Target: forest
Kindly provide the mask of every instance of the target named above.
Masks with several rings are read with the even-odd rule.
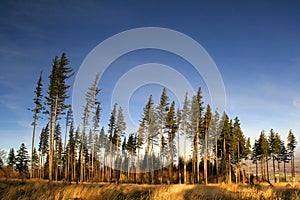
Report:
[[[282,138],[273,128],[268,132],[262,131],[252,146],[249,138],[246,138],[241,128],[241,122],[237,116],[231,119],[226,113],[219,113],[203,102],[201,86],[195,95],[190,99],[186,93],[182,109],[169,98],[165,87],[159,98],[159,103],[155,105],[153,95],[149,96],[141,113],[138,130],[133,133],[126,132],[126,125],[122,108],[115,102],[107,126],[100,124],[102,104],[99,100],[101,93],[98,83],[100,74],[95,75],[95,79],[90,86],[85,97],[86,102],[83,106],[82,120],[80,125],[75,128],[71,106],[68,102],[70,85],[68,85],[68,81],[74,74],[66,54],[62,53],[60,57],[56,56],[53,60],[51,72],[48,77],[48,84],[45,88],[43,76],[41,72],[34,90],[33,105],[31,109],[33,120],[32,124],[33,130],[32,134],[31,155],[29,155],[27,148],[23,142],[17,152],[13,147],[8,151],[7,159],[0,162],[1,172],[0,177],[15,178],[46,179],[50,181],[81,182],[134,183],[159,184],[197,184],[220,183],[250,183],[250,173],[246,161],[251,161],[255,166],[255,176],[262,181],[287,182],[287,173],[295,180],[295,150],[297,143],[294,133],[290,130],[286,139]],[[37,125],[43,126],[41,133],[36,133]],[[284,173],[280,173],[281,162],[284,164]],[[39,137],[39,143],[35,144],[35,137]],[[48,123],[38,124],[46,119]]]

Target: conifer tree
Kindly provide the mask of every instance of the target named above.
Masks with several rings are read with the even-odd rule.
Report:
[[[161,167],[160,176],[160,182],[163,183],[163,141],[165,125],[166,116],[169,109],[169,98],[167,95],[167,93],[166,88],[164,88],[160,97],[160,102],[158,106],[157,107],[157,118],[159,127],[159,131],[160,139],[159,137],[160,155],[160,163]]]
[[[187,184],[187,159],[186,155],[187,151],[186,144],[187,146],[187,135],[189,135],[190,125],[190,102],[188,98],[188,93],[185,94],[185,99],[183,105],[182,114],[181,119],[182,117],[182,123],[181,121],[182,126],[181,127],[183,132],[184,142],[183,156],[184,168],[184,183]]]
[[[173,101],[167,115],[166,121],[166,125],[168,136],[168,149],[169,165],[169,169],[168,184],[173,183],[173,164],[175,153],[175,148],[174,143],[175,135],[178,129],[178,127],[176,123],[175,108],[175,102]]]
[[[31,152],[32,152],[31,159],[31,169],[33,169],[33,163],[34,163],[32,159],[33,159],[34,145],[35,140],[35,136],[37,121],[40,118],[42,118],[38,115],[45,109],[42,102],[43,95],[42,92],[42,85],[43,87],[42,80],[42,72],[40,72],[39,80],[38,80],[36,88],[34,92],[35,94],[35,96],[33,100],[35,105],[34,109],[30,110],[33,112],[33,120],[32,124],[33,128],[32,137],[32,142],[31,147],[32,145]],[[30,177],[33,178],[33,173],[31,173]]]
[[[208,103],[206,110],[204,118],[205,129],[205,133],[204,140],[205,138],[204,151],[204,183],[206,184],[208,183],[208,179],[207,158],[208,147],[209,133],[209,128],[211,123],[212,115],[210,106]]]
[[[50,139],[49,166],[49,181],[51,182],[53,179],[53,166],[54,140],[54,136],[56,125],[60,115],[64,114],[64,110],[70,106],[64,102],[69,98],[67,91],[69,87],[66,82],[69,78],[73,76],[72,68],[68,67],[69,61],[67,58],[65,53],[62,53],[61,57],[59,58],[56,56],[53,61],[51,73],[49,77],[50,81],[48,88],[48,95],[46,98],[49,108],[47,112],[49,115]]]
[[[294,157],[295,149],[297,144],[296,137],[295,137],[293,132],[291,131],[293,130],[290,130],[287,138],[288,143],[287,144],[287,148],[289,152],[291,159],[291,172],[293,183],[294,185],[295,181],[295,170]]]
[[[116,130],[116,119],[117,105],[115,102],[113,109],[111,113],[111,115],[108,126],[108,131],[109,147],[109,151],[110,165],[109,180],[110,184],[112,182],[112,178],[113,156],[114,155],[113,148],[114,143],[113,138],[114,135]]]
[[[22,143],[18,151],[17,150],[16,161],[16,170],[21,174],[19,175],[25,174],[26,176],[29,172],[28,170],[29,158],[27,149],[24,143]]]

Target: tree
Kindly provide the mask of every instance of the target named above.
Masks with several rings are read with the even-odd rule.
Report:
[[[181,175],[182,177],[181,173],[182,169],[179,167],[181,167],[180,162],[180,131],[179,131],[181,126],[182,114],[180,109],[178,107],[176,115],[177,123],[176,121],[177,125],[178,132],[177,135],[177,151],[178,151],[177,155],[177,159],[178,173],[178,179],[179,179],[178,183],[181,184]],[[182,159],[181,160],[182,162]]]
[[[39,159],[38,154],[36,149],[35,147],[32,154],[31,163],[32,161],[31,165],[32,169],[31,168],[32,177],[34,178],[38,176],[34,175],[38,173],[39,161]]]
[[[126,145],[126,149],[129,155],[128,160],[128,181],[130,181],[131,164],[132,163],[134,158],[136,154],[137,143],[137,139],[136,135],[132,134],[130,134]]]
[[[115,134],[116,128],[116,119],[117,105],[115,102],[113,109],[111,113],[111,115],[108,126],[108,138],[110,142],[109,149],[110,166],[109,181],[111,184],[112,180],[112,171],[113,155],[113,144],[114,146],[113,135]]]
[[[293,181],[293,185],[295,182],[295,174],[294,157],[295,150],[297,143],[296,138],[293,133],[292,130],[289,130],[289,133],[287,139],[288,143],[287,144],[287,148],[289,151],[291,159],[291,173]]]
[[[280,147],[280,160],[283,161],[284,167],[284,180],[286,183],[286,162],[287,164],[290,160],[290,155],[283,141],[282,140]]]
[[[254,144],[252,148],[252,156],[251,160],[252,160],[254,164],[255,162],[256,170],[256,176],[258,176],[258,166],[259,156],[260,158],[259,153],[259,145],[258,140],[255,140]]]
[[[126,128],[126,124],[124,120],[124,117],[122,107],[119,107],[117,116],[117,120],[115,129],[117,129],[114,132],[114,144],[116,148],[116,157],[115,162],[118,162],[114,165],[116,165],[116,169],[121,169],[119,163],[118,164],[119,154],[119,149],[121,145],[121,138],[124,137]],[[119,177],[116,173],[117,178],[116,176],[117,184],[119,181]]]
[[[189,118],[190,114],[190,101],[188,99],[188,93],[185,94],[185,99],[183,105],[182,113],[181,117],[182,119],[181,123],[182,125],[181,127],[183,132],[184,140],[183,158],[184,166],[184,183],[187,184],[187,169],[186,167],[187,163],[186,154],[187,150],[186,147],[187,137],[190,126],[190,122]]]
[[[209,129],[211,123],[212,115],[210,106],[208,103],[206,110],[204,118],[205,129],[205,133],[204,140],[205,138],[204,151],[204,181],[206,185],[208,183],[208,179],[207,170],[208,172],[207,165],[207,159],[208,145]]]
[[[60,115],[64,114],[64,110],[70,106],[64,102],[68,99],[67,91],[70,86],[66,84],[66,80],[73,76],[72,68],[68,67],[69,61],[67,58],[65,53],[62,53],[61,57],[59,58],[56,56],[53,61],[51,73],[49,77],[50,81],[48,88],[48,95],[46,98],[49,108],[47,112],[49,113],[50,138],[49,166],[49,181],[51,182],[53,179],[53,164],[54,142],[54,136],[56,125]]]
[[[163,139],[164,135],[163,134],[164,132],[166,116],[169,109],[169,98],[167,95],[167,93],[166,88],[164,88],[160,97],[160,102],[158,106],[157,107],[157,118],[159,127],[159,131],[160,139],[159,137],[160,155],[160,161],[161,167],[160,178],[160,182],[163,183]]]
[[[95,105],[99,104],[99,103],[96,98],[100,90],[97,85],[99,80],[100,75],[101,74],[97,73],[95,79],[89,88],[86,94],[86,104],[84,108],[83,119],[83,124],[81,136],[81,148],[80,153],[81,151],[80,158],[81,158],[80,163],[80,181],[82,182],[85,180],[84,173],[85,164],[84,159],[84,153],[86,144],[85,143],[85,132],[89,122],[89,115],[91,111],[91,109],[95,109]]]
[[[28,170],[29,158],[27,149],[24,143],[22,143],[19,150],[17,151],[16,160],[16,170],[21,174],[19,175],[25,174],[26,176],[29,172]]]
[[[146,164],[144,169],[147,174],[147,180],[149,184],[150,182],[150,171],[155,172],[153,168],[150,169],[150,164],[152,160],[153,162],[153,152],[153,148],[155,141],[156,143],[155,138],[157,135],[157,128],[155,115],[153,99],[151,94],[143,110],[143,113],[141,122],[141,126],[145,128],[142,129],[144,131],[143,135],[145,136],[145,158]],[[153,182],[154,180],[154,174],[152,174]],[[153,167],[153,163],[151,166]],[[151,147],[151,152],[150,150]]]
[[[42,80],[42,72],[40,72],[39,80],[38,80],[36,88],[34,92],[35,94],[35,96],[33,100],[35,105],[34,109],[30,110],[33,112],[33,119],[32,126],[33,124],[32,140],[32,144],[31,153],[32,151],[31,160],[31,169],[34,169],[33,165],[34,163],[32,159],[33,159],[34,145],[35,137],[36,125],[37,120],[40,118],[39,114],[45,109],[42,103],[43,94],[42,93],[42,85],[43,87]],[[33,173],[31,173],[30,177],[33,178]]]
[[[8,154],[7,162],[8,166],[13,168],[14,167],[16,163],[16,159],[14,151],[14,148],[11,148]]]
[[[232,132],[234,145],[233,146],[233,159],[234,163],[236,166],[236,182],[240,181],[240,177],[241,165],[240,163],[242,158],[244,157],[245,147],[245,142],[246,144],[245,138],[240,126],[240,122],[238,118],[239,117],[235,117]],[[242,174],[243,182],[245,182],[245,180],[244,173],[243,173]],[[243,172],[243,169],[242,171]]]
[[[273,166],[273,178],[275,182],[275,168],[276,152],[277,152],[279,148],[279,144],[276,140],[275,137],[275,133],[273,129],[271,129],[269,135],[268,139],[269,145],[269,151],[271,158],[272,156]]]
[[[175,152],[175,148],[174,143],[175,135],[178,129],[178,127],[176,123],[175,108],[175,102],[173,101],[167,115],[166,121],[166,125],[168,136],[168,148],[169,166],[169,171],[168,184],[173,183],[173,164]]]
[[[40,136],[39,140],[39,144],[38,151],[40,152],[40,156],[41,162],[40,160],[41,166],[44,166],[43,172],[41,174],[40,172],[40,177],[43,177],[44,179],[45,173],[45,165],[46,157],[48,156],[49,150],[49,124],[47,124],[44,128],[43,126]]]
[[[251,153],[252,155],[251,148],[250,137],[248,137],[245,148],[244,156],[243,156],[245,160],[250,160],[251,158]],[[248,171],[248,180],[250,180],[250,177],[249,164],[247,164],[248,168],[247,173]]]
[[[216,183],[218,183],[219,175],[219,165],[218,148],[218,143],[221,127],[219,126],[221,126],[219,113],[218,114],[217,109],[212,117],[210,128],[211,129],[210,132],[212,136],[211,135],[212,141],[210,142],[214,143],[211,145],[214,146],[214,150],[215,164],[215,168],[216,174],[215,172],[216,178]]]
[[[267,139],[264,131],[262,131],[259,137],[258,142],[258,152],[257,152],[259,156],[261,164],[262,180],[265,181],[269,179],[266,179],[266,171],[267,159],[269,155],[269,147]]]
[[[221,154],[220,155],[222,159],[221,160],[221,169],[223,180],[224,182],[226,178],[227,183],[231,183],[231,158],[233,141],[232,132],[232,121],[228,119],[230,118],[228,116],[224,111],[222,118],[221,127],[222,125],[221,133],[219,137],[219,149]]]

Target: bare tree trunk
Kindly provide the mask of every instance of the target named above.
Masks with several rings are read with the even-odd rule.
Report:
[[[186,164],[187,166],[186,155],[186,123],[184,123],[184,150],[183,154],[184,153],[183,157],[184,163],[184,184],[187,184],[187,168]]]
[[[180,135],[178,130],[177,136],[177,140],[178,144],[177,143],[178,147],[178,154],[177,152],[178,156],[177,158],[178,166],[178,183],[181,184],[181,175],[180,164],[179,159],[180,161]]]
[[[36,123],[37,115],[36,117],[37,112],[36,114],[36,108],[34,112],[34,116],[33,119],[34,117],[34,122],[32,123],[33,127],[32,137],[32,141],[31,156],[31,169],[30,178],[34,178],[33,174],[34,168],[33,158],[34,146],[35,135],[36,127]]]
[[[278,160],[278,184],[280,181],[280,162]]]
[[[208,128],[206,123],[205,138],[203,139],[205,139],[204,154],[204,181],[206,185],[208,184],[208,180],[207,169],[207,150],[208,144],[207,146],[208,140]]]
[[[216,183],[220,182],[218,181],[219,177],[219,169],[218,162],[219,164],[218,157],[218,144],[217,143],[218,139],[219,138],[215,137],[215,158],[216,172]]]
[[[273,155],[273,176],[274,182],[276,182],[275,169],[275,159]]]
[[[164,168],[163,163],[163,157],[162,159],[163,153],[163,145],[162,147],[163,139],[163,129],[162,131],[163,124],[161,124],[160,131],[160,169],[161,167],[160,172],[160,183],[163,184],[163,166]]]

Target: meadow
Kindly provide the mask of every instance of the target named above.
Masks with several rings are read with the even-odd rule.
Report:
[[[247,184],[230,184],[232,185],[222,184],[194,185],[175,184],[171,185],[124,184],[114,184],[98,183],[92,184],[88,183],[84,184],[70,184],[59,182],[50,183],[46,181],[34,180],[3,180],[0,181],[0,199],[5,200],[16,200],[20,199],[25,200],[29,199],[52,200],[73,200],[77,199],[84,200],[132,200],[136,199],[151,200],[170,200],[174,199],[178,200],[199,199],[300,199],[300,183],[298,183],[294,186],[288,183],[279,183],[271,186],[265,182],[255,186],[251,186]]]

